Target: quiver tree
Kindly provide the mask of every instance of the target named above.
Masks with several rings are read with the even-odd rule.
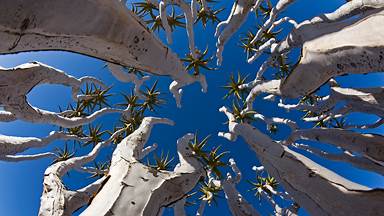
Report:
[[[349,215],[362,214],[375,215],[382,211],[380,204],[383,195],[382,189],[371,188],[351,181],[311,159],[315,155],[329,160],[346,162],[360,168],[383,174],[383,145],[382,135],[353,130],[379,128],[382,124],[382,88],[377,86],[364,88],[343,87],[334,80],[337,76],[349,74],[366,74],[383,70],[382,51],[382,28],[384,1],[349,1],[332,13],[324,14],[299,23],[288,17],[278,18],[279,14],[295,1],[280,0],[270,10],[267,18],[250,41],[247,48],[253,54],[247,61],[251,63],[264,53],[268,53],[267,59],[260,67],[253,81],[246,83],[243,78],[233,79],[228,87],[230,91],[228,96],[233,96],[235,100],[245,103],[244,107],[234,105],[233,112],[224,107],[219,110],[225,113],[228,119],[228,132],[220,132],[218,135],[233,141],[240,135],[255,152],[269,174],[277,179],[296,202],[310,213],[316,215],[325,215],[337,212],[338,215]],[[272,101],[280,99],[278,106],[287,110],[299,110],[305,112],[303,121],[314,123],[314,128],[307,128],[308,124],[297,123],[293,120],[279,117],[267,117],[257,112],[253,107],[255,99],[260,98]],[[284,140],[274,140],[251,124],[256,120],[264,121],[270,133],[276,133],[281,124],[288,126],[290,131]],[[352,113],[363,113],[372,114],[379,118],[375,122],[363,124],[346,124],[344,119]],[[293,25],[293,30],[282,40],[278,36],[268,38],[275,27],[288,21]],[[280,60],[295,48],[301,48],[301,57],[293,67]],[[339,149],[339,153],[329,152],[312,145],[299,143],[300,139],[330,144]],[[285,71],[274,77],[268,74],[270,67]],[[286,97],[299,99],[297,104],[284,104]],[[367,36],[377,31],[374,37]],[[324,92],[329,95],[321,96]],[[244,93],[249,95],[243,98]]]
[[[37,62],[28,63],[9,69],[0,69],[1,77],[1,95],[0,104],[3,108],[1,120],[6,122],[13,121],[18,119],[35,123],[47,123],[56,125],[67,128],[77,127],[91,122],[98,117],[108,113],[127,113],[129,109],[125,110],[106,108],[101,109],[90,115],[85,117],[75,116],[71,118],[65,115],[72,111],[65,111],[60,113],[56,113],[44,110],[34,107],[28,103],[26,95],[35,87],[42,84],[59,84],[71,87],[72,89],[72,98],[75,100],[87,100],[88,95],[76,95],[79,93],[81,85],[86,82],[91,82],[105,87],[104,84],[95,78],[91,77],[85,77],[78,79],[67,74],[59,70]]]
[[[44,153],[31,155],[18,155],[18,153],[22,153],[30,148],[39,148],[44,147],[56,140],[62,139],[63,140],[75,140],[82,141],[90,139],[86,137],[78,137],[78,136],[62,132],[52,131],[49,135],[43,138],[27,137],[19,137],[0,135],[0,160],[5,161],[13,161],[15,162],[27,160],[32,160],[45,157],[53,157],[56,155],[51,152]]]
[[[384,0],[348,0],[333,12],[319,15],[311,19],[299,22],[289,16],[281,16],[296,1],[238,0],[234,2],[226,20],[220,21],[217,15],[223,10],[213,8],[221,3],[207,0],[145,0],[132,3],[128,10],[126,1],[115,0],[49,1],[3,0],[0,9],[0,54],[47,50],[58,50],[78,53],[103,60],[116,80],[136,85],[130,95],[123,92],[124,103],[118,104],[122,109],[114,108],[107,103],[110,88],[94,77],[75,78],[55,68],[34,61],[12,68],[0,68],[0,121],[7,122],[18,120],[56,125],[60,129],[44,138],[0,136],[0,160],[11,161],[30,160],[53,156],[55,161],[45,170],[39,215],[70,215],[80,209],[85,209],[81,215],[162,215],[164,208],[173,208],[175,215],[186,215],[185,208],[196,193],[200,204],[195,215],[204,215],[205,207],[218,199],[222,193],[232,215],[298,215],[300,207],[314,215],[380,215],[383,210],[384,195],[382,188],[370,187],[350,180],[318,161],[342,161],[355,167],[383,175],[384,157],[383,136],[377,132],[383,123],[383,89],[380,85],[360,87],[339,82],[341,75],[377,73],[384,70],[383,19]],[[247,54],[245,62],[254,63],[265,56],[251,82],[239,72],[237,79],[233,76],[225,87],[229,92],[224,99],[234,99],[232,111],[225,106],[219,109],[227,117],[228,130],[217,135],[234,142],[239,135],[256,154],[262,166],[254,167],[257,174],[256,180],[249,180],[250,186],[266,209],[256,209],[251,200],[236,187],[242,182],[242,174],[233,159],[223,162],[227,152],[219,152],[219,147],[204,151],[208,138],[198,141],[197,136],[189,133],[178,139],[176,147],[179,163],[171,171],[172,160],[165,156],[155,157],[156,165],[142,162],[157,148],[157,144],[145,147],[154,124],[174,124],[171,120],[163,118],[143,117],[165,102],[157,89],[157,82],[143,90],[143,82],[150,82],[150,75],[168,76],[174,81],[168,86],[179,108],[181,104],[182,87],[199,81],[203,91],[207,91],[207,82],[200,69],[212,70],[209,45],[203,52],[196,47],[194,25],[200,22],[205,29],[208,22],[217,23],[215,34],[217,65],[222,64],[224,47],[253,12],[256,16],[258,29],[248,31],[239,43]],[[72,98],[76,104],[58,112],[42,110],[29,104],[26,95],[35,87],[42,84],[59,84],[72,88]],[[164,30],[167,42],[172,43],[172,32],[177,28],[186,28],[188,48],[185,58],[181,59],[154,35],[154,31]],[[31,155],[23,153],[30,148],[41,148],[58,139],[75,141],[73,146],[94,147],[84,155],[69,151],[67,144],[62,150]],[[73,171],[86,172],[99,179],[80,189],[72,190],[65,186],[63,177]],[[120,113],[119,123],[104,132],[102,125],[94,126],[94,121],[109,113]],[[346,122],[358,112],[375,116],[376,121],[360,123]],[[259,111],[259,99],[274,103],[276,108],[270,116]],[[101,149],[113,143],[110,161],[100,162],[97,158]],[[256,127],[256,122],[266,125],[266,130]],[[322,147],[328,143],[335,151]],[[284,27],[289,31],[280,31],[278,27]],[[298,50],[301,54],[295,59]]]
[[[74,52],[94,57],[112,63],[127,67],[132,67],[156,75],[169,76],[176,82],[171,87],[172,93],[179,94],[179,88],[201,79],[203,89],[205,85],[204,77],[188,75],[185,71],[182,62],[177,55],[162,44],[144,25],[141,20],[125,7],[124,1],[116,0],[106,2],[102,1],[84,1],[80,2],[64,1],[48,1],[44,0],[31,2],[22,0],[18,1],[2,1],[0,24],[0,37],[2,41],[0,48],[0,53],[13,53],[44,50],[60,50]],[[119,26],[114,29],[109,28],[112,26]]]
[[[379,214],[383,200],[383,191],[380,189],[370,188],[353,182],[320,165],[304,155],[297,152],[290,146],[284,145],[284,143],[274,141],[270,138],[248,123],[238,123],[233,114],[229,112],[227,108],[224,107],[219,110],[226,114],[228,118],[229,132],[219,134],[228,139],[235,140],[237,136],[241,136],[255,152],[263,165],[270,175],[274,176],[294,199],[298,203],[310,213],[316,215],[326,215],[336,211],[341,215],[349,215],[354,214],[358,211],[362,214],[367,214],[372,215]],[[358,208],[351,208],[349,204],[358,205],[361,203],[366,203]]]

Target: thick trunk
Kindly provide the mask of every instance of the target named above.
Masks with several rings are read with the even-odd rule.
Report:
[[[178,150],[180,163],[173,172],[167,171],[157,171],[139,162],[138,159],[140,159],[145,155],[140,155],[139,150],[141,151],[144,144],[150,131],[150,127],[146,127],[142,124],[143,128],[136,130],[137,134],[130,136],[122,141],[115,150],[113,154],[109,175],[111,176],[100,192],[95,197],[90,205],[81,215],[117,215],[121,216],[126,215],[138,215],[153,216],[160,215],[162,208],[171,205],[184,198],[187,193],[194,188],[203,173],[202,165],[192,155],[192,153],[188,146],[189,141],[193,138],[193,135],[188,134],[178,140],[177,146]]]
[[[292,150],[288,147],[274,141],[249,124],[241,123],[236,123],[232,114],[225,108],[219,109],[226,114],[229,120],[229,133],[232,137],[241,136],[255,152],[259,159],[270,175],[275,177],[283,186],[286,191],[303,207],[311,214],[316,215],[328,215],[336,213],[339,215],[377,215],[384,211],[382,203],[384,202],[384,192],[380,189],[374,189],[352,182],[325,168],[308,158]]]
[[[384,21],[383,11],[378,11],[366,17],[362,17],[357,21],[353,21],[330,23],[318,23],[320,24],[304,23],[297,29],[303,28],[305,31],[298,30],[295,36],[304,42],[302,50],[302,56],[299,62],[292,72],[282,84],[280,89],[283,96],[294,98],[312,93],[331,78],[349,73],[354,74],[362,74],[380,71],[384,70],[384,34],[384,28],[382,24]]]
[[[177,81],[185,75],[183,65],[177,56],[161,43],[143,24],[139,19],[118,0],[105,1],[101,0],[78,0],[74,1],[68,0],[38,0],[34,1],[22,0],[4,0],[0,9],[0,53],[12,53],[41,50],[62,50],[84,54],[124,66],[129,66],[158,75],[168,75]]]
[[[337,212],[338,215],[377,215],[384,210],[382,204],[384,201],[384,191],[377,189],[372,189],[352,182],[323,167],[306,157],[286,147],[273,142],[270,138],[249,125],[240,125],[235,131],[246,140],[246,141],[256,153],[261,162],[266,168],[269,174],[275,177],[294,198],[302,206],[310,213],[314,215],[328,215]]]

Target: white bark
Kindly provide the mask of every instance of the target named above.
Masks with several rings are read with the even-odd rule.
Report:
[[[236,0],[233,5],[230,13],[227,20],[221,22],[217,25],[216,29],[215,36],[218,37],[216,45],[217,49],[216,58],[217,56],[217,65],[221,65],[222,61],[222,54],[226,43],[230,38],[241,26],[245,21],[248,15],[251,10],[259,7],[263,0]]]
[[[384,44],[382,39],[384,36],[383,25],[384,19],[382,11],[373,11],[371,14],[365,15],[360,18],[349,21],[332,23],[330,19],[329,22],[316,22],[306,21],[300,24],[288,37],[290,37],[282,45],[283,49],[288,43],[290,47],[302,46],[302,56],[299,62],[290,75],[281,83],[281,91],[283,96],[288,97],[297,97],[303,95],[307,95],[318,89],[322,85],[327,82],[330,78],[348,73],[353,74],[361,74],[375,72],[384,70]],[[380,1],[377,6],[384,7],[384,2]]]
[[[168,23],[166,12],[166,4],[169,3],[179,6],[184,13],[186,24],[187,35],[189,44],[190,53],[195,59],[196,57],[195,45],[194,36],[194,32],[193,28],[194,20],[193,9],[191,8],[193,4],[193,2],[191,2],[191,6],[190,6],[183,0],[161,0],[159,4],[159,11],[163,27],[164,27],[166,34],[168,43],[172,44],[172,38],[171,29]]]
[[[201,91],[205,93],[206,92],[208,87],[205,76],[202,74],[198,74],[200,75],[188,75],[182,82],[174,81],[170,84],[169,89],[170,91],[173,95],[175,99],[177,107],[181,108],[181,100],[182,92],[183,92],[181,88],[186,85],[188,85],[194,82],[199,81],[199,84],[200,82],[202,88]]]
[[[280,89],[281,80],[271,80],[269,81],[268,81],[256,83],[249,94],[246,99],[246,111],[249,111],[253,109],[253,103],[256,97],[261,94],[264,93],[276,95],[280,95],[281,94]]]
[[[13,162],[18,162],[22,161],[35,160],[48,157],[55,157],[55,154],[51,152],[44,152],[46,153],[41,153],[29,155],[7,155],[0,157],[0,160],[4,161]]]
[[[70,215],[79,208],[81,207],[80,202],[83,205],[87,204],[93,195],[94,192],[99,190],[104,183],[104,180],[99,180],[84,188],[78,191],[71,191],[67,190],[61,179],[66,173],[72,169],[78,168],[94,160],[101,149],[107,145],[117,136],[125,130],[121,129],[115,132],[108,140],[98,143],[87,155],[75,157],[62,161],[53,164],[47,168],[44,174],[43,191],[41,198],[39,213],[39,216],[57,216]]]
[[[261,214],[249,203],[247,201],[240,193],[236,188],[236,186],[241,180],[241,173],[233,159],[230,159],[229,162],[230,166],[235,174],[235,178],[229,173],[227,173],[227,178],[221,182],[229,208],[232,214],[232,215],[241,216],[257,216]]]
[[[180,163],[173,172],[165,171],[156,171],[144,165],[138,161],[142,156],[143,147],[147,140],[152,126],[155,122],[172,123],[168,121],[152,119],[147,118],[135,132],[126,138],[119,144],[113,154],[109,175],[111,176],[107,182],[93,200],[89,207],[81,215],[108,215],[112,214],[119,215],[159,215],[163,207],[170,206],[184,198],[187,193],[194,188],[199,179],[203,174],[202,164],[194,157],[188,143],[193,138],[193,134],[187,134],[178,140],[177,146]]]
[[[349,163],[358,168],[375,172],[384,175],[384,166],[379,165],[381,164],[376,163],[371,160],[364,157],[360,157],[352,154],[347,151],[344,151],[344,153],[338,154],[334,154],[323,151],[304,144],[295,144],[295,148],[296,146],[299,148],[323,158],[334,161],[339,161]]]
[[[268,118],[261,114],[254,114],[253,117],[255,119],[259,119],[263,121],[269,126],[273,124],[282,124],[286,125],[293,131],[299,129],[298,125],[293,121],[289,119],[287,119],[275,117]]]
[[[27,137],[18,137],[12,136],[0,135],[0,160],[13,161],[31,160],[35,158],[36,159],[44,157],[48,157],[52,156],[52,153],[47,153],[35,155],[15,155],[25,151],[31,148],[39,148],[44,147],[56,140],[72,140],[85,141],[89,138],[83,138],[61,132],[52,131],[48,136],[43,138]]]
[[[11,112],[5,111],[0,111],[0,122],[9,122],[16,121],[17,119],[17,117],[13,114]]]
[[[0,9],[0,53],[14,53],[38,50],[61,50],[79,53],[98,58],[113,63],[128,67],[133,67],[152,74],[169,76],[178,83],[184,83],[190,76],[185,70],[183,64],[176,54],[163,45],[141,22],[139,18],[126,8],[124,4],[117,0],[106,1],[102,0],[86,0],[78,2],[67,0],[38,0],[31,2],[27,0],[4,0]]]
[[[271,10],[270,15],[268,19],[261,27],[256,34],[254,38],[251,42],[251,44],[253,44],[257,41],[260,40],[263,32],[269,29],[270,31],[273,29],[273,25],[275,22],[278,15],[288,6],[293,2],[296,0],[279,0],[276,4]]]
[[[186,216],[185,209],[184,209],[186,202],[186,198],[184,198],[175,203],[174,208],[174,215],[177,216]]]
[[[0,69],[0,104],[4,109],[1,114],[1,119],[9,121],[18,119],[35,123],[47,123],[56,125],[67,128],[72,128],[89,123],[101,116],[110,113],[117,113],[128,114],[129,109],[121,110],[122,109],[105,108],[101,109],[86,117],[76,117],[70,118],[62,116],[62,114],[44,110],[34,107],[28,103],[26,95],[35,87],[42,84],[59,84],[73,88],[72,89],[72,97],[77,100],[77,94],[80,90],[81,83],[92,82],[99,85],[104,86],[100,81],[95,78],[89,77],[83,77],[79,79],[66,74],[64,72],[49,66],[37,62],[33,62],[20,65],[16,67],[7,69]]]
[[[108,68],[114,77],[121,82],[125,82],[128,83],[133,82],[134,84],[134,93],[140,97],[144,97],[143,96],[140,91],[140,88],[144,82],[150,79],[150,77],[149,76],[145,76],[140,79],[138,76],[132,73],[128,73],[123,71],[123,67],[122,66],[110,63],[108,63]]]
[[[284,144],[291,144],[300,139],[318,141],[324,143],[328,143],[342,148],[352,152],[357,152],[375,159],[379,161],[384,161],[384,136],[377,134],[362,134],[355,132],[347,130],[335,128],[314,128],[310,129],[306,129],[294,131]]]
[[[245,123],[236,123],[231,116],[232,114],[225,108],[219,109],[229,117],[229,132],[234,136],[241,136],[255,152],[259,159],[270,175],[274,176],[284,187],[289,194],[302,206],[311,214],[318,215],[326,215],[336,213],[339,215],[377,215],[384,210],[382,204],[384,200],[383,190],[370,188],[350,181],[323,167],[313,161],[283,145],[272,141],[269,137],[250,125]]]
[[[358,88],[351,88],[331,87],[330,91],[330,95],[323,98],[317,101],[315,105],[301,104],[290,105],[288,104],[279,103],[278,106],[284,108],[288,110],[294,109],[301,110],[306,110],[311,111],[317,113],[331,113],[334,115],[345,114],[351,112],[360,112],[374,114],[380,117],[384,116],[384,87]],[[339,102],[344,102],[345,104],[341,110],[340,108],[335,110],[334,108]],[[324,114],[317,118],[324,119],[328,115]],[[307,121],[311,119],[308,117]],[[316,121],[316,118],[312,119]]]

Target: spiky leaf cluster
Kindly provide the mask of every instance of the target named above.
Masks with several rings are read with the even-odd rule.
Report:
[[[230,97],[233,97],[237,100],[243,102],[245,101],[245,98],[249,92],[249,90],[244,88],[240,88],[240,86],[247,83],[246,81],[248,76],[241,77],[243,76],[238,71],[237,77],[236,79],[233,73],[230,75],[230,79],[226,86],[222,86],[228,91],[227,93],[224,97],[224,99],[226,99]]]
[[[201,8],[198,12],[196,21],[194,22],[196,23],[200,21],[205,29],[206,27],[208,22],[210,21],[212,25],[213,25],[220,22],[220,18],[219,20],[218,15],[222,10],[223,12],[224,8],[216,9],[218,10],[210,9],[211,8],[204,9],[202,6]]]
[[[156,170],[157,171],[170,170],[170,166],[174,158],[169,156],[169,152],[168,151],[165,155],[163,151],[162,151],[159,157],[156,153],[155,153],[153,157],[154,161],[154,164],[152,164],[147,158],[147,162],[148,166]]]
[[[94,162],[94,166],[90,168],[92,168],[90,179],[91,178],[100,178],[107,175],[111,164],[110,165],[110,161],[106,161],[108,162]]]
[[[252,188],[249,190],[254,191],[255,191],[255,197],[256,195],[259,199],[260,200],[264,192],[270,196],[274,193],[272,192],[277,190],[278,184],[278,183],[275,178],[268,175],[267,177],[263,177],[259,175],[256,177],[256,181],[247,181],[251,184]],[[272,188],[273,191],[271,191]]]
[[[257,113],[256,112],[251,110],[247,111],[245,111],[245,106],[240,106],[238,103],[234,102],[233,101],[232,107],[233,111],[233,115],[234,115],[236,121],[240,123],[249,123],[253,121],[254,119],[253,115]]]
[[[221,173],[220,168],[227,166],[227,163],[226,163],[222,161],[223,157],[229,152],[219,152],[220,146],[214,147],[209,151],[205,150],[205,148],[208,144],[208,140],[210,136],[206,136],[205,138],[200,141],[198,138],[198,136],[196,132],[193,140],[189,145],[193,152],[196,157],[205,165],[207,170],[211,170],[217,177],[221,178]]]
[[[199,191],[201,192],[201,196],[198,198],[205,201],[207,201],[208,204],[211,204],[213,201],[217,206],[217,200],[219,197],[220,190],[221,192],[223,188],[216,185],[211,182],[203,181],[204,182],[200,183],[200,187]]]
[[[213,60],[213,56],[209,57],[205,57],[208,53],[208,47],[202,52],[196,49],[196,59],[191,53],[187,54],[185,58],[181,59],[183,61],[187,64],[186,69],[188,71],[193,70],[193,75],[198,75],[200,74],[200,70],[201,68],[207,70],[215,70],[215,68],[212,68],[207,65]]]
[[[76,152],[73,150],[71,150],[69,149],[67,143],[66,145],[65,143],[64,148],[56,148],[55,151],[55,158],[52,163],[53,164],[58,162],[67,160],[73,157],[74,157]]]

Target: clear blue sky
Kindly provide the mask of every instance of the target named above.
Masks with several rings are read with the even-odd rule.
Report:
[[[210,141],[211,145],[222,145],[223,149],[231,151],[230,155],[235,159],[243,173],[243,181],[238,187],[247,200],[258,206],[258,200],[251,192],[247,192],[249,185],[245,180],[255,178],[255,173],[250,169],[254,165],[259,165],[256,156],[241,139],[232,143],[216,136],[218,131],[226,131],[226,117],[217,110],[223,105],[230,105],[230,100],[226,101],[221,98],[225,95],[225,90],[221,86],[225,85],[231,73],[239,71],[243,74],[250,74],[252,78],[261,62],[256,62],[250,65],[245,62],[245,53],[238,47],[239,33],[243,33],[255,26],[254,17],[250,16],[238,33],[234,35],[225,48],[224,55],[224,63],[218,70],[205,73],[209,84],[208,93],[204,94],[200,92],[200,86],[196,84],[184,88],[183,100],[181,109],[177,109],[171,95],[167,91],[170,80],[166,78],[155,78],[147,83],[152,84],[155,79],[159,79],[159,86],[167,103],[160,108],[156,116],[168,117],[176,122],[176,126],[155,126],[149,144],[155,142],[159,144],[159,151],[164,150],[174,154],[175,152],[176,139],[188,132],[194,132],[198,129],[200,136],[212,135]],[[2,216],[23,216],[36,215],[38,211],[44,170],[52,162],[49,158],[34,161],[18,163],[10,163],[0,162],[0,210]],[[132,85],[120,83],[112,77],[108,71],[103,68],[104,62],[76,54],[61,52],[33,52],[14,55],[6,55],[0,56],[0,65],[4,67],[11,67],[31,61],[39,61],[63,70],[69,74],[79,77],[86,75],[91,75],[99,78],[109,85],[113,85],[112,92],[117,94],[111,99],[111,104],[122,102],[120,92],[128,93]],[[45,85],[34,89],[28,96],[29,101],[34,105],[48,110],[57,111],[59,106],[64,107],[70,102],[70,89],[61,86],[51,85]],[[343,0],[298,0],[296,4],[290,7],[285,14],[299,21],[312,17],[320,13],[332,11],[344,2]],[[11,123],[0,123],[0,134],[20,136],[32,136],[41,137],[58,128],[53,126],[16,121]],[[314,158],[319,162],[326,165],[354,181],[374,187],[384,187],[384,177],[358,170],[350,166],[340,163],[333,164]],[[215,51],[214,27],[209,23],[205,30],[200,26],[195,27],[197,47],[203,50],[207,45],[212,56]],[[359,82],[363,86],[384,84],[383,76],[376,75],[372,76],[354,76],[350,78],[344,77],[339,80],[346,85]],[[179,29],[173,34],[174,44],[170,47],[182,57],[187,51],[188,46],[184,29]],[[91,181],[83,175],[72,171],[65,179],[69,188],[75,189],[85,185]],[[268,116],[283,114],[283,110],[277,109],[275,104],[260,101],[256,106],[257,111]],[[220,199],[218,206],[206,207],[205,215],[230,215],[224,199]],[[117,115],[110,115],[98,120],[107,129],[117,120]],[[219,15],[222,20],[228,15],[233,1],[226,0],[219,4],[225,5],[226,9]],[[63,142],[56,142],[46,148],[37,150],[31,149],[26,153],[33,153],[51,150],[58,146],[62,146]],[[104,149],[99,159],[106,158],[112,149]],[[364,121],[372,116],[356,116]],[[299,117],[299,113],[291,112],[290,117]],[[79,154],[87,152],[89,149],[78,150]],[[375,133],[383,133],[382,128]],[[159,34],[163,41],[165,35]],[[256,207],[260,210],[265,207]],[[265,131],[263,126],[260,130]]]

